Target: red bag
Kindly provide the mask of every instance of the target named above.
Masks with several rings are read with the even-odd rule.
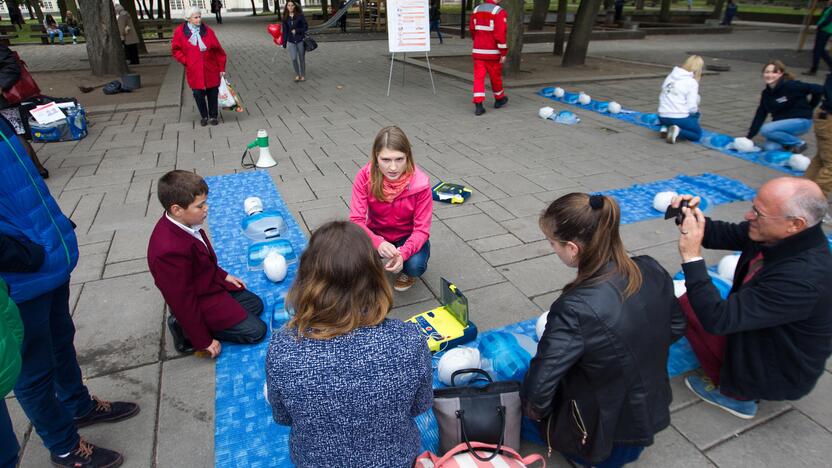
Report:
[[[3,92],[3,96],[8,105],[15,105],[27,99],[40,96],[41,92],[37,84],[29,72],[24,61],[21,59],[16,51],[12,51],[20,67],[20,78],[9,90]]]

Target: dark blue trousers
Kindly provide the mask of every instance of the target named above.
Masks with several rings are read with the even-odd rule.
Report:
[[[16,439],[12,424],[7,408],[4,397],[0,397],[0,467],[16,467],[18,460],[18,455],[20,448]]]
[[[40,437],[51,453],[60,455],[69,452],[77,445],[79,438],[74,419],[88,414],[94,408],[94,402],[83,382],[74,347],[75,328],[69,310],[69,282],[32,300],[17,304],[24,326],[24,337],[21,350],[22,358],[22,370],[14,389],[18,401]]]
[[[428,261],[430,257],[430,243],[427,239],[421,249],[404,262],[402,272],[403,273],[410,277],[421,277],[427,268]],[[405,238],[392,243],[395,247],[401,247],[406,242],[407,238]]]
[[[813,71],[817,71],[821,58],[825,62],[830,71],[832,71],[832,58],[828,52],[826,47],[830,36],[830,34],[819,29],[816,33],[815,42],[813,50],[812,64],[810,70]]]

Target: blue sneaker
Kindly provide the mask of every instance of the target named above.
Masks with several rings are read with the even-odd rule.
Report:
[[[685,379],[686,386],[702,400],[708,403],[726,411],[737,417],[744,419],[752,419],[756,414],[758,406],[756,401],[750,400],[746,401],[733,399],[722,394],[709,378],[703,378],[696,376],[690,376]]]

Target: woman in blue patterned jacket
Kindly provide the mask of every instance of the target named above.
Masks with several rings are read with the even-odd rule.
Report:
[[[432,406],[432,371],[430,354],[425,340],[414,325],[385,318],[392,304],[392,293],[381,261],[366,233],[359,227],[343,220],[326,224],[315,231],[301,259],[297,277],[286,299],[295,312],[287,326],[275,332],[270,343],[266,363],[268,398],[277,424],[291,426],[290,449],[292,462],[299,467],[411,467],[420,447],[420,437],[413,418]]]

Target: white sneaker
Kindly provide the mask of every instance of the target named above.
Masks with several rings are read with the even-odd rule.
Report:
[[[667,126],[662,125],[660,129],[660,134],[661,138],[666,139],[668,130]]]
[[[671,144],[675,144],[677,138],[680,132],[680,128],[676,125],[672,125],[668,127],[668,129],[666,139],[667,143]]]

